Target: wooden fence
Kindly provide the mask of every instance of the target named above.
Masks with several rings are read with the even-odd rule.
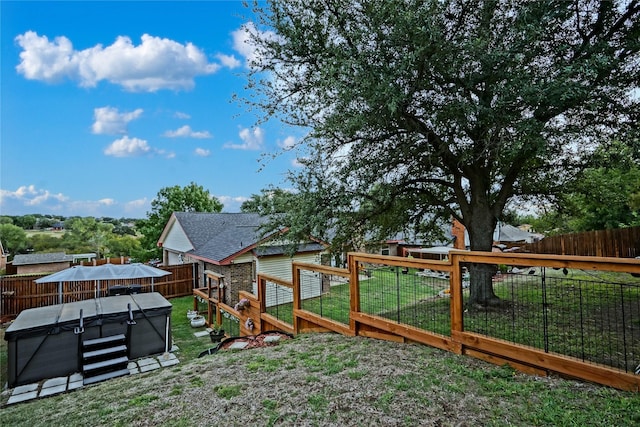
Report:
[[[62,292],[63,302],[69,302],[107,296],[110,288],[114,286],[121,286],[140,285],[140,292],[157,291],[167,298],[191,295],[194,284],[194,278],[197,278],[197,264],[185,264],[162,267],[160,268],[172,274],[158,278],[126,279],[90,281],[63,282]],[[0,321],[5,322],[16,317],[22,310],[50,305],[59,303],[59,283],[48,283],[36,284],[35,280],[48,275],[46,274],[23,276],[6,276],[0,277]]]
[[[194,290],[194,297],[206,300],[211,322],[214,307],[217,323],[229,314],[239,322],[241,335],[251,335],[275,328],[293,333],[326,332],[331,331],[352,336],[363,336],[400,342],[417,342],[498,364],[508,364],[522,371],[539,375],[554,373],[636,392],[640,389],[640,261],[632,259],[467,252],[451,252],[447,261],[424,260],[356,253],[349,254],[348,268],[342,269],[313,264],[293,263],[292,281],[259,274],[257,295],[241,291],[240,296],[251,304],[242,311],[220,304],[208,289]],[[469,274],[466,270],[472,263],[513,266],[508,273],[497,273],[494,279],[494,288],[504,303],[502,307],[484,310],[469,310]],[[276,296],[268,293],[279,292],[285,297],[293,292],[293,302],[284,297],[278,306],[264,304]],[[324,289],[320,296],[306,299],[302,297],[310,285]],[[244,327],[249,318],[255,326],[250,330]]]
[[[107,264],[107,263],[112,264],[125,264],[130,262],[130,258],[122,256],[123,257],[114,257],[97,259],[93,259],[90,261],[82,261],[78,263],[78,265],[87,266],[97,266]]]
[[[628,258],[632,258],[640,256],[640,227],[631,227],[629,228],[602,230],[545,237],[545,238],[537,242],[521,245],[522,251],[531,253],[546,254],[588,256]]]

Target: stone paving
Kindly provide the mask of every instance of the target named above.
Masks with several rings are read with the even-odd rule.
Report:
[[[19,386],[4,393],[11,393],[6,405],[19,403],[38,398],[46,397],[81,388],[83,387],[83,375],[80,373],[75,373],[69,376],[46,379],[36,383]],[[178,348],[174,346],[171,350],[172,352],[159,355],[145,357],[134,361],[129,362],[127,367],[131,375],[147,372],[164,367],[176,365],[180,362],[173,352]]]

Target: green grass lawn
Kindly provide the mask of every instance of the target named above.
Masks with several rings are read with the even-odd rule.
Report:
[[[360,282],[361,312],[378,315],[396,320],[408,320],[407,312],[401,313],[408,307],[416,307],[416,303],[422,303],[426,300],[432,300],[440,291],[449,287],[448,280],[418,276],[416,269],[410,269],[407,274],[403,274],[401,269],[391,268],[372,269],[370,277],[363,276]],[[301,302],[301,308],[324,317],[346,325],[349,325],[350,297],[349,283],[334,285],[317,297],[305,299]],[[292,302],[266,308],[267,312],[287,323],[292,324]],[[410,322],[416,326],[434,325],[433,320],[423,321]],[[448,316],[448,303],[440,304],[439,311],[445,306],[445,311],[443,315]],[[448,330],[448,325],[438,327],[438,332]]]
[[[241,426],[311,425],[318,426],[348,425],[353,426],[481,425],[486,426],[637,426],[640,421],[640,394],[553,377],[541,378],[521,374],[506,366],[502,367],[421,345],[395,343],[361,337],[348,337],[335,334],[304,334],[273,347],[221,352],[196,360],[181,359],[180,364],[146,373],[113,379],[74,391],[1,408],[0,421],[3,426],[129,426],[133,425],[186,426],[216,425]]]
[[[465,311],[465,329],[523,344],[566,354],[624,369],[616,364],[626,356],[619,354],[624,344],[631,353],[627,358],[634,364],[634,354],[640,354],[640,294],[636,287],[620,287],[619,283],[640,284],[640,278],[630,278],[607,274],[593,276],[593,272],[572,271],[565,275],[561,271],[549,270],[545,278],[546,287],[544,292],[538,284],[540,277],[524,275],[516,284],[507,281],[497,282],[494,286],[497,295],[510,302],[502,309],[477,313]],[[414,269],[405,274],[394,268],[379,268],[372,271],[371,277],[361,281],[361,312],[381,316],[394,321],[444,335],[450,335],[450,300],[436,295],[448,286],[448,280],[419,276]],[[192,328],[185,314],[193,308],[193,296],[172,299],[172,336],[182,362],[194,359],[203,351],[215,346],[208,335],[197,337],[193,334],[205,328]],[[349,283],[330,286],[321,296],[301,301],[303,309],[344,324],[349,324]],[[292,303],[267,308],[267,312],[288,323],[292,323]],[[223,323],[228,336],[239,336],[239,324],[230,317],[223,317]],[[0,339],[0,372],[5,376],[7,367],[7,349],[5,339]],[[623,310],[627,315],[634,313],[627,324],[620,324]],[[540,303],[543,291],[549,303],[544,312]],[[546,342],[540,335],[543,325],[548,335]]]
[[[0,418],[2,425],[46,426],[51,425],[130,425],[134,424],[180,426],[211,425],[284,425],[291,424],[328,425],[390,425],[387,421],[392,418],[395,425],[417,425],[437,417],[438,424],[445,425],[463,414],[469,424],[479,415],[478,425],[553,425],[636,426],[640,421],[640,395],[595,385],[552,378],[537,378],[519,374],[507,367],[500,367],[425,346],[387,342],[360,337],[351,338],[332,334],[312,334],[299,336],[276,347],[212,355],[198,360],[198,353],[214,346],[207,335],[198,339],[193,333],[205,328],[192,328],[186,316],[187,310],[193,309],[193,296],[172,299],[172,333],[180,365],[150,373],[112,380],[73,392],[2,408]],[[415,305],[408,296],[400,312],[402,321],[435,319],[445,325],[449,299],[443,298],[431,299],[428,293],[418,294],[423,300]],[[391,304],[393,297],[402,299],[406,296],[398,293],[396,276],[386,274],[380,277],[391,296],[382,299],[388,303],[381,314],[392,318],[399,313]],[[346,298],[344,288],[336,290],[333,299],[323,300],[323,313],[331,313],[343,306],[337,297]],[[6,343],[2,338],[0,357],[2,376],[6,373]],[[226,418],[233,408],[240,408],[233,419]],[[409,279],[404,286],[417,293]],[[276,390],[280,382],[286,385]]]
[[[193,328],[186,316],[187,310],[193,310],[193,296],[188,296],[171,299],[170,301],[173,306],[172,310],[171,321],[172,336],[174,343],[179,349],[176,353],[181,360],[191,360],[198,357],[197,356],[203,351],[215,346],[208,335],[201,337],[197,337],[193,334],[199,331],[204,331],[207,327]]]
[[[485,311],[466,310],[464,314],[465,330],[484,334],[493,337],[583,359],[628,371],[634,369],[638,363],[636,355],[640,353],[640,278],[634,278],[627,274],[573,270],[567,271],[547,269],[543,273],[538,269],[535,274],[501,275],[494,284],[494,291],[505,302],[504,306]],[[369,277],[362,274],[360,284],[361,312],[378,316],[446,336],[450,336],[450,299],[437,296],[439,292],[449,287],[448,280],[417,275],[414,269],[403,275],[400,269],[385,267],[369,270]],[[349,321],[349,283],[332,286],[318,297],[306,299],[300,303],[303,309],[346,325]],[[288,323],[292,322],[292,303],[267,308],[268,312]],[[463,290],[463,299],[468,298],[468,290]]]

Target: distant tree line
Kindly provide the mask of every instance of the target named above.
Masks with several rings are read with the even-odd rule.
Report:
[[[5,250],[11,258],[17,254],[58,252],[63,251],[69,253],[84,253],[91,252],[96,253],[99,257],[114,256],[130,256],[141,255],[141,246],[136,231],[136,219],[124,219],[84,217],[65,217],[34,214],[21,216],[0,216],[0,236]],[[60,227],[60,233],[38,233],[37,231],[51,230]]]
[[[100,217],[102,218],[73,216],[69,217],[36,214],[19,216],[0,216],[0,237],[5,251],[9,256],[9,261],[17,254],[62,252],[71,253],[96,253],[99,258],[124,256],[131,257],[133,261],[146,262],[155,258],[161,258],[161,249],[157,245],[158,239],[173,212],[220,212],[224,205],[208,191],[193,182],[184,187],[176,186],[161,188],[151,203],[151,210],[144,219]],[[62,229],[55,233],[41,233],[36,231],[57,229],[60,224]]]

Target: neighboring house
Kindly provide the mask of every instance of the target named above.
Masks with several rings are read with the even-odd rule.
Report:
[[[410,255],[429,258],[429,252],[422,249],[435,248],[442,252],[448,247],[461,250],[467,250],[470,246],[470,242],[468,233],[465,227],[457,220],[453,218],[450,230],[443,229],[442,233],[443,237],[443,241],[428,241],[422,240],[414,236],[412,237],[405,234],[399,234],[388,240],[381,246],[380,251],[381,255],[404,256]],[[529,243],[542,239],[543,235],[529,232],[502,222],[498,222],[493,236],[494,242],[493,241],[494,250],[501,251],[513,248],[516,249],[518,244]],[[441,254],[438,252],[432,257],[437,259]]]
[[[67,255],[63,252],[58,252],[56,253],[24,254],[19,254],[15,255],[11,263],[16,274],[52,273],[63,270],[70,267],[73,259],[72,255]]]
[[[543,238],[544,236],[540,234],[530,232],[514,226],[508,224],[500,223],[498,224],[499,234],[499,243],[505,244],[526,243],[532,243],[539,240]]]
[[[376,252],[382,255],[398,256],[405,257],[417,249],[435,247],[440,247],[451,246],[460,249],[466,249],[465,237],[468,242],[468,236],[466,236],[464,228],[459,222],[454,220],[450,227],[443,227],[439,234],[440,238],[427,239],[420,237],[414,232],[402,232],[385,241],[374,253]]]
[[[238,301],[238,294],[240,290],[255,292],[255,283],[258,273],[268,274],[290,281],[292,277],[291,264],[295,261],[320,264],[325,245],[312,240],[299,245],[293,258],[287,254],[287,247],[278,232],[264,238],[260,237],[260,226],[267,222],[268,218],[255,213],[216,213],[174,212],[168,221],[157,243],[163,250],[163,265],[170,265],[188,263],[198,263],[200,284],[205,285],[204,271],[209,270],[224,276],[226,290],[225,303],[232,305]]]
[[[79,254],[74,254],[70,255],[72,258],[72,263],[74,264],[78,264],[81,262],[88,262],[86,263],[94,262],[97,258],[97,254],[95,253],[83,253]]]

